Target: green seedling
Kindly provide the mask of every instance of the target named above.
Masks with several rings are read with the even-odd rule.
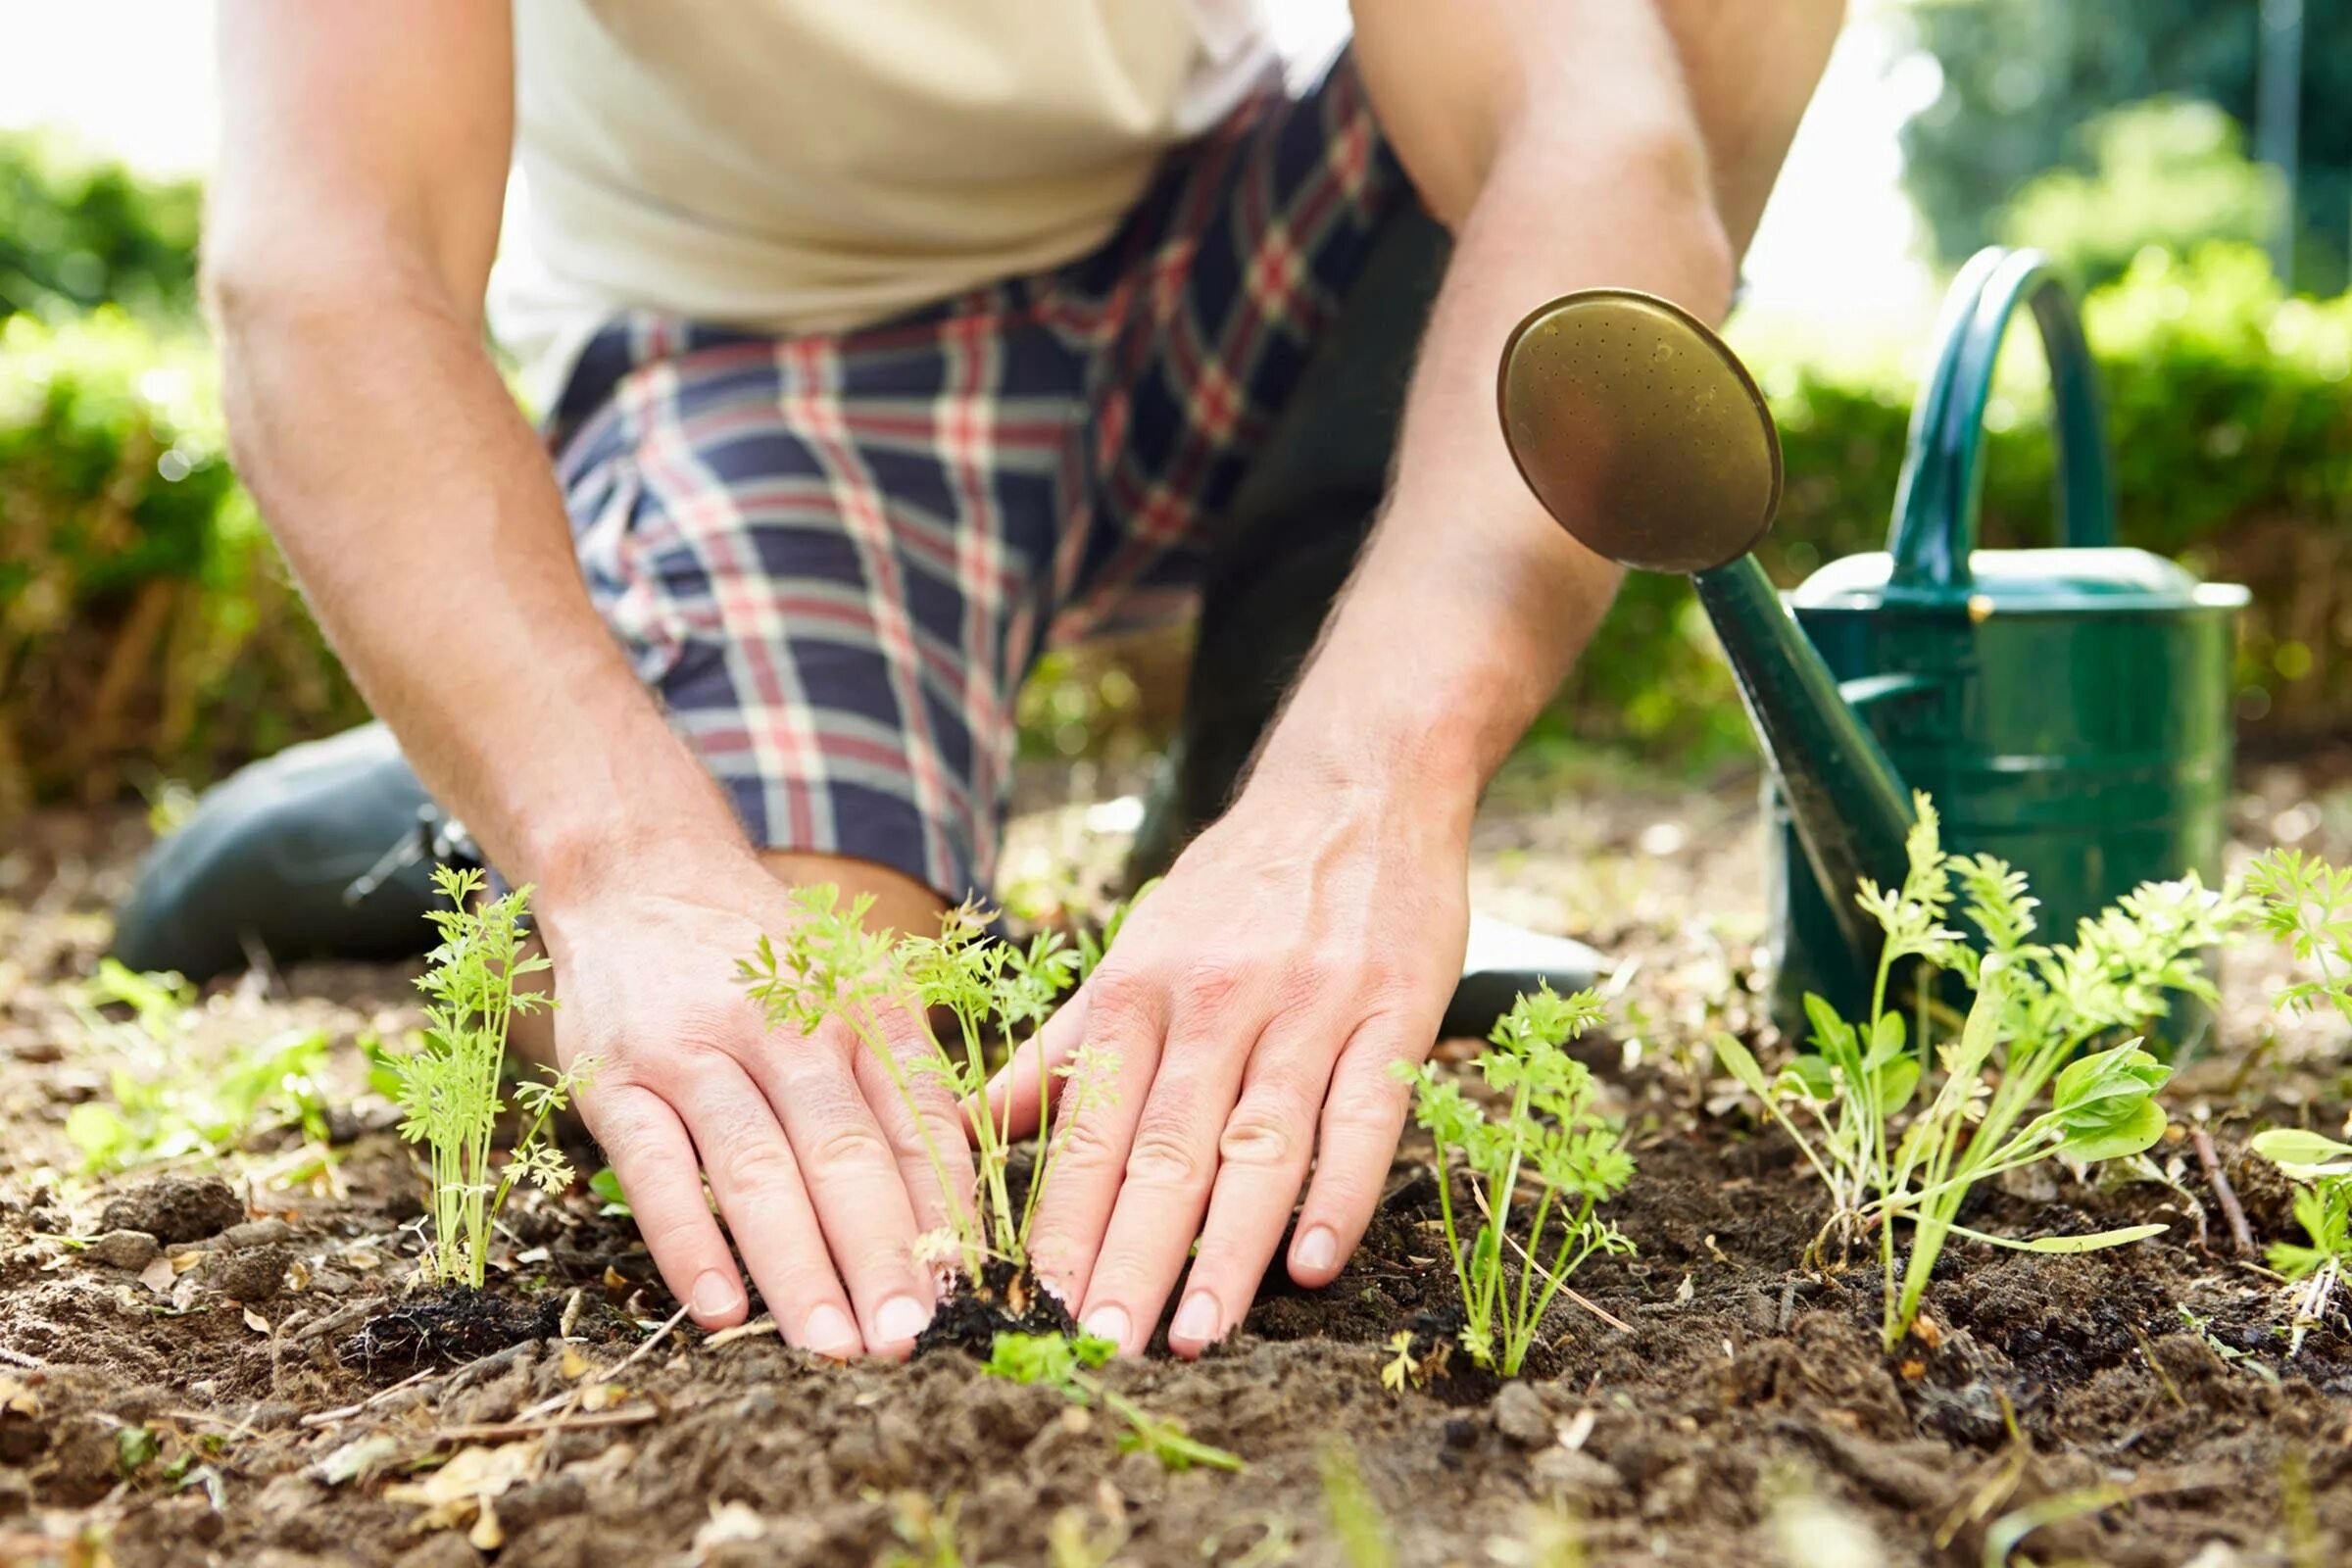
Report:
[[[1197,1466],[1238,1472],[1244,1463],[1235,1453],[1191,1439],[1178,1424],[1152,1416],[1131,1399],[1106,1386],[1098,1371],[1117,1354],[1115,1343],[1086,1334],[1075,1339],[1059,1334],[998,1333],[983,1371],[1018,1384],[1054,1388],[1080,1406],[1103,1408],[1124,1422],[1127,1429],[1119,1444],[1123,1450],[1149,1452],[1170,1471],[1185,1471]]]
[[[1319,1466],[1326,1516],[1339,1548],[1340,1560],[1349,1568],[1395,1568],[1396,1549],[1389,1524],[1364,1478],[1353,1447],[1335,1444],[1320,1454]]]
[[[822,884],[794,890],[795,924],[781,940],[763,935],[753,957],[739,964],[739,977],[773,1026],[810,1034],[832,1022],[843,1024],[885,1069],[909,1110],[952,1219],[945,1247],[956,1255],[968,1280],[981,1281],[990,1258],[1003,1258],[1019,1274],[1028,1264],[1028,1235],[1054,1163],[1079,1114],[1107,1102],[1116,1064],[1102,1053],[1083,1048],[1054,1072],[1063,1082],[1051,1114],[1040,1112],[1028,1192],[1016,1208],[1008,1172],[1013,1144],[1008,1123],[982,1112],[970,1118],[977,1191],[963,1191],[951,1179],[923,1104],[927,1088],[964,1105],[985,1104],[989,1036],[1012,1039],[1044,1022],[1059,998],[1097,962],[1126,911],[1115,909],[1103,936],[1071,948],[1056,934],[1040,935],[1022,947],[991,938],[988,911],[970,904],[945,914],[938,936],[903,938],[866,927],[870,896],[843,904],[838,887]],[[926,1013],[953,1019],[953,1048],[930,1031]],[[893,1023],[914,1033],[911,1050],[892,1038]]]
[[[2309,1131],[2273,1128],[2250,1141],[2254,1152],[2270,1160],[2296,1184],[2292,1209],[2308,1240],[2304,1244],[2280,1242],[2272,1246],[2267,1254],[2270,1265],[2288,1281],[2293,1311],[2289,1354],[2297,1353],[2308,1331],[2325,1321],[2348,1260],[2352,1260],[2352,1146]]]
[[[329,1051],[324,1032],[291,1032],[217,1054],[199,1048],[187,1023],[196,1004],[195,991],[175,974],[138,974],[109,957],[72,1000],[84,1027],[120,1060],[110,1073],[111,1102],[88,1101],[70,1109],[64,1128],[88,1172],[114,1171],[183,1159],[212,1159],[230,1154],[261,1133],[291,1125],[316,1144],[326,1139],[326,1107],[318,1080]],[[100,1010],[108,1005],[127,1005],[133,1016],[118,1023]]]
[[[1595,1214],[1596,1205],[1625,1187],[1634,1170],[1620,1132],[1592,1107],[1592,1076],[1563,1049],[1604,1016],[1598,992],[1587,990],[1564,999],[1543,985],[1534,996],[1522,995],[1490,1036],[1493,1046],[1474,1065],[1485,1084],[1506,1102],[1502,1113],[1492,1117],[1433,1063],[1398,1063],[1396,1072],[1414,1086],[1416,1122],[1436,1140],[1442,1224],[1465,1306],[1461,1345],[1480,1366],[1517,1376],[1547,1307],[1575,1270],[1595,1253],[1632,1252],[1634,1244]],[[1455,1164],[1467,1171],[1483,1221],[1464,1247],[1451,1192]],[[1539,1189],[1531,1217],[1517,1200],[1522,1178],[1532,1178]],[[1506,1275],[1505,1250],[1522,1259],[1515,1287]]]
[[[416,1051],[390,1059],[403,1119],[399,1135],[429,1148],[431,1247],[425,1259],[427,1277],[481,1288],[496,1220],[516,1183],[525,1179],[547,1191],[560,1191],[572,1180],[572,1170],[547,1132],[551,1120],[589,1080],[594,1062],[584,1059],[561,1074],[514,1084],[514,1097],[526,1120],[502,1168],[496,1165],[493,1148],[509,1034],[513,1017],[554,1004],[544,992],[516,989],[515,981],[550,968],[547,958],[525,954],[528,887],[485,901],[479,870],[439,867],[434,881],[451,907],[427,912],[440,940],[417,986],[426,995],[426,1028]]]
[[[1936,1259],[1950,1235],[2034,1252],[2071,1253],[2129,1244],[2163,1232],[2161,1224],[2020,1241],[1964,1228],[1954,1218],[1977,1184],[2054,1156],[2080,1166],[2137,1155],[2162,1138],[2167,1121],[2154,1097],[2171,1072],[2134,1039],[2078,1056],[2093,1041],[2163,1017],[2169,991],[2213,998],[2198,953],[2225,940],[2250,910],[2243,898],[2207,891],[2196,878],[2142,886],[2080,927],[2073,945],[2039,945],[2025,877],[1995,857],[1945,855],[1933,803],[1919,795],[1903,886],[1886,891],[1865,880],[1857,898],[1886,933],[1868,1017],[1849,1023],[1818,997],[1805,998],[1814,1048],[1769,1081],[1750,1052],[1726,1034],[1714,1042],[1718,1058],[1789,1133],[1831,1196],[1831,1212],[1806,1260],[1820,1266],[1834,1238],[1841,1262],[1851,1242],[1875,1232],[1886,1277],[1883,1338],[1890,1350],[1912,1327]],[[1948,974],[1974,993],[1955,1041],[1931,1052],[1936,977]],[[1892,980],[1908,962],[1918,985],[1916,1035],[1890,1004]],[[1898,1272],[1893,1230],[1898,1221],[1913,1227],[1909,1257]],[[1955,902],[1982,938],[1978,947],[1949,925]],[[1942,1076],[1922,1104],[1933,1065]]]
[[[2352,1023],[2352,866],[2334,868],[2317,857],[2281,848],[2257,858],[2249,868],[2246,890],[2260,902],[2260,923],[2267,932],[2287,944],[2296,959],[2316,965],[2320,979],[2291,985],[2277,998],[2277,1006],[2294,1013],[2328,1003]]]

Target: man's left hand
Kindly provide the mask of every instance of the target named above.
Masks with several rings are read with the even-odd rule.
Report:
[[[1041,1280],[1069,1303],[1086,1329],[1134,1353],[1149,1340],[1197,1236],[1200,1244],[1168,1340],[1187,1358],[1227,1335],[1250,1306],[1313,1162],[1315,1171],[1289,1250],[1289,1274],[1302,1287],[1335,1279],[1366,1229],[1389,1173],[1411,1096],[1391,1066],[1425,1059],[1456,981],[1467,933],[1468,809],[1381,784],[1325,790],[1263,778],[1181,856],[1162,884],[1138,904],[1102,967],[1016,1057],[1008,1077],[1016,1127],[1035,1124],[1040,1077],[1083,1047],[1107,1059],[1109,1092],[1079,1108],[1042,1199],[1030,1249]]]

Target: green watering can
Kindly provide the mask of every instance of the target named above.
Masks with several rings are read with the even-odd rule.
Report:
[[[2165,558],[2114,544],[2114,499],[2095,375],[2070,297],[2037,254],[1989,249],[1957,277],[1943,314],[1933,374],[1914,415],[1887,551],[1832,562],[1784,599],[1750,552],[1769,529],[1783,484],[1778,436],[1761,393],[1735,355],[1710,329],[1668,302],[1628,290],[1591,290],[1562,297],[1529,315],[1503,348],[1498,404],[1507,442],[1530,488],[1572,535],[1600,555],[1642,569],[1690,574],[1730,661],[1770,767],[1767,791],[1777,860],[1771,896],[1780,1021],[1793,1028],[1802,992],[1817,990],[1851,1016],[1866,1007],[1881,933],[1853,900],[1858,878],[1900,884],[1915,788],[1936,800],[1949,849],[1999,855],[2031,877],[2043,934],[2056,938],[2143,881],[2221,872],[2232,754],[2230,666],[2243,587],[2203,583]],[[2031,305],[2051,367],[2063,547],[2013,551],[1977,550],[1984,415],[1998,347],[2019,305]]]

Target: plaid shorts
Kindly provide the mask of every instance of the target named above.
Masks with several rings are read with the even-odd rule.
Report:
[[[1392,213],[1414,200],[1345,53],[1310,92],[1291,98],[1272,82],[1212,132],[1172,152],[1120,230],[1095,252],[1057,270],[987,286],[908,316],[837,334],[769,337],[636,312],[612,321],[584,350],[556,412],[552,441],[589,594],[679,732],[725,790],[756,846],[851,856],[892,866],[954,898],[987,890],[1014,747],[1016,691],[1041,646],[1182,613],[1190,606],[1211,532]]]

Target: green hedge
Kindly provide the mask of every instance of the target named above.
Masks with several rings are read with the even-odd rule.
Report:
[[[2285,297],[2258,250],[2212,243],[2184,258],[2152,249],[2084,301],[2085,331],[2103,371],[2124,542],[2177,556],[2207,577],[2245,582],[2255,593],[2241,642],[2239,713],[2248,732],[2291,737],[2352,725],[2352,296],[2322,302]],[[1758,374],[1782,427],[1788,482],[1778,527],[1762,553],[1778,580],[1790,585],[1828,558],[1883,547],[1904,450],[1915,376],[1887,354],[1868,370],[1756,350]],[[1679,753],[1702,762],[1745,744],[1732,690],[1685,583],[1636,576],[1546,725],[1551,731]],[[2020,546],[2048,540],[2054,455],[2041,416],[2046,386],[2030,323],[2019,324],[1990,411],[1984,503],[1984,543]]]
[[[103,799],[158,778],[208,777],[225,762],[357,720],[364,712],[284,577],[275,552],[224,457],[210,354],[198,338],[164,334],[110,308],[52,325],[27,313],[0,320],[0,814],[38,799]]]

